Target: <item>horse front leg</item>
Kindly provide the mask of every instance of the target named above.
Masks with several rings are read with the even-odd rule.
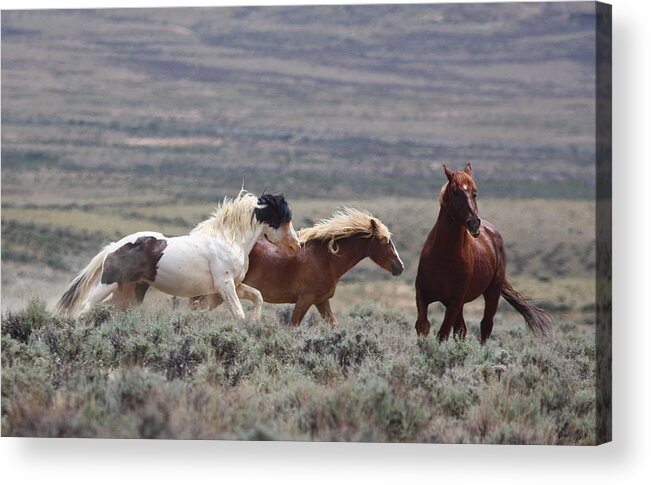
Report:
[[[465,339],[467,333],[467,329],[463,315],[462,311],[454,325],[453,334],[455,338]]]
[[[250,286],[243,283],[239,283],[241,284],[237,288],[237,294],[239,298],[246,299],[254,303],[254,307],[253,312],[251,317],[251,321],[256,321],[260,319],[262,310],[263,299],[260,291]]]
[[[417,289],[417,294],[416,299],[418,315],[415,325],[415,328],[417,332],[417,336],[427,337],[429,333],[431,325],[428,319],[428,311],[429,303]]]
[[[437,335],[439,341],[443,341],[448,339],[451,331],[453,327],[458,321],[462,313],[464,304],[463,300],[460,300],[449,303],[446,307],[445,316],[442,324]]]
[[[304,297],[298,299],[296,303],[291,317],[290,324],[293,326],[298,326],[302,321],[305,315],[313,303],[313,299]]]
[[[236,319],[240,321],[245,321],[246,317],[239,299],[233,279],[227,279],[223,281],[215,284],[216,288],[229,310]]]
[[[315,305],[321,316],[326,322],[333,326],[337,326],[338,323],[331,309],[329,299],[323,302]]]

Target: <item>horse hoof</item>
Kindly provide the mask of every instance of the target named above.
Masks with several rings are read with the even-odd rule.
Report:
[[[445,335],[440,332],[437,335],[438,341],[441,342],[447,341],[449,337],[449,335],[445,334]]]
[[[430,325],[429,322],[417,322],[415,326],[417,333],[418,337],[427,337],[429,333],[430,329]]]

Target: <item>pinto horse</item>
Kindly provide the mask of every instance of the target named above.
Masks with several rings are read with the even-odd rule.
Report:
[[[415,286],[418,315],[415,326],[418,336],[427,336],[430,329],[427,312],[430,303],[440,301],[446,307],[444,319],[438,334],[439,341],[447,339],[453,326],[455,335],[464,338],[467,331],[463,315],[463,305],[483,295],[485,302],[484,314],[480,325],[482,346],[491,334],[500,295],[504,297],[524,318],[529,329],[536,335],[545,335],[550,328],[551,316],[528,301],[510,285],[506,277],[506,254],[502,237],[491,223],[479,219],[476,199],[477,187],[472,176],[472,168],[469,162],[463,171],[453,173],[443,166],[448,182],[442,187],[439,197],[440,209],[437,221],[428,236],[421,253]]]
[[[250,253],[250,267],[243,282],[260,290],[265,301],[272,303],[295,303],[291,319],[291,325],[299,325],[310,307],[315,305],[323,319],[334,326],[338,324],[330,306],[330,299],[334,296],[338,280],[358,263],[367,257],[394,276],[402,273],[404,266],[392,241],[390,231],[380,220],[365,212],[349,208],[344,208],[312,227],[299,231],[298,236],[302,246],[300,252],[294,256],[284,253],[265,241],[259,241]],[[222,298],[216,294],[193,298],[194,308],[213,309],[221,303]]]
[[[235,199],[226,198],[209,219],[197,225],[187,236],[168,237],[156,232],[138,232],[106,246],[72,281],[57,304],[58,313],[76,316],[110,297],[117,302],[117,306],[128,306],[124,301],[125,295],[134,295],[129,299],[137,301],[150,285],[170,295],[189,297],[212,293],[220,294],[235,318],[243,320],[245,316],[239,298],[249,299],[255,303],[252,319],[257,320],[261,315],[262,297],[258,290],[242,282],[248,266],[248,256],[256,241],[263,238],[291,253],[297,253],[300,246],[291,221],[291,210],[282,195],[264,194],[259,198],[243,190]]]

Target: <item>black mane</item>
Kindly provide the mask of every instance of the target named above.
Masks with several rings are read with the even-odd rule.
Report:
[[[257,208],[253,211],[256,218],[259,222],[268,224],[271,227],[275,229],[279,228],[281,224],[290,222],[292,218],[292,214],[288,204],[282,194],[278,195],[268,194],[263,193],[258,200],[258,204],[265,207]]]

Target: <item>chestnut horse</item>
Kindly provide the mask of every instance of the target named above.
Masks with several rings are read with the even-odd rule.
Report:
[[[506,277],[506,255],[502,237],[491,223],[479,219],[476,199],[477,188],[472,176],[472,164],[468,163],[464,170],[459,172],[450,172],[447,166],[443,166],[448,181],[442,188],[439,196],[440,210],[436,223],[428,236],[421,253],[415,286],[418,315],[415,326],[418,336],[427,336],[430,329],[427,312],[430,303],[440,301],[446,307],[444,319],[438,334],[439,341],[447,339],[453,326],[455,336],[465,337],[467,331],[463,315],[463,305],[483,295],[485,303],[484,314],[480,325],[482,346],[491,334],[500,294],[524,317],[529,329],[536,335],[545,335],[550,328],[551,316],[529,302],[510,285]]]
[[[258,289],[262,294],[264,301],[272,303],[295,303],[290,324],[299,325],[310,306],[315,305],[323,319],[334,326],[338,324],[330,306],[330,299],[334,296],[338,280],[367,256],[379,266],[395,275],[401,274],[404,266],[392,241],[390,231],[380,220],[365,212],[347,207],[334,213],[332,217],[321,221],[314,226],[297,232],[302,247],[297,255],[292,256],[263,240],[257,242],[249,256],[250,266],[244,280],[246,284]],[[221,298],[217,293],[191,299],[195,308],[212,309],[221,303]]]

